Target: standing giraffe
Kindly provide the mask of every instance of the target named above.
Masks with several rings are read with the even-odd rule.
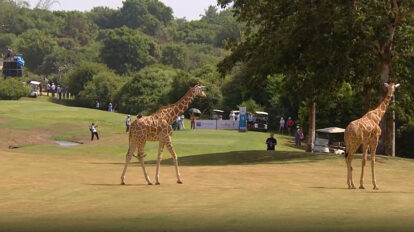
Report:
[[[379,124],[387,109],[393,96],[395,89],[400,85],[392,83],[389,84],[385,83],[385,87],[388,89],[387,94],[378,107],[366,113],[362,118],[352,121],[346,128],[344,136],[346,147],[345,155],[347,166],[347,183],[349,189],[355,189],[352,176],[353,169],[351,165],[354,154],[361,145],[363,146],[362,167],[360,182],[360,189],[364,189],[363,183],[364,169],[367,159],[368,148],[370,149],[371,155],[371,161],[372,179],[373,189],[377,190],[378,188],[375,177],[375,160],[376,150],[381,132]]]
[[[137,158],[139,159],[144,175],[148,185],[153,185],[152,184],[146,172],[143,159],[144,149],[146,141],[159,141],[156,171],[156,184],[159,185],[159,172],[162,153],[165,145],[166,145],[174,161],[177,179],[177,183],[182,184],[179,171],[177,158],[171,142],[172,129],[171,124],[179,116],[181,116],[191,103],[196,96],[206,97],[203,88],[205,87],[198,84],[193,87],[177,102],[171,105],[163,107],[153,114],[136,120],[131,124],[129,138],[129,148],[126,157],[125,165],[122,173],[121,180],[122,180],[121,184],[125,184],[125,176],[128,164],[133,155],[135,150],[138,149],[138,154]]]

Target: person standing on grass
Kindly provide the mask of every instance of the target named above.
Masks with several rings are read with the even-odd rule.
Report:
[[[296,127],[295,138],[295,145],[298,147],[302,146],[301,145],[301,132],[303,137],[303,132],[301,131],[300,126],[298,126]]]
[[[274,151],[275,149],[276,144],[277,146],[277,141],[274,137],[274,133],[271,133],[269,139],[268,137],[265,143],[267,144],[267,151]]]
[[[292,117],[288,117],[288,121],[287,119],[286,123],[288,131],[288,135],[290,136],[291,134],[291,130],[294,124],[294,121],[290,118]]]
[[[98,141],[99,140],[99,136],[97,131],[96,128],[97,126],[98,128],[97,124],[96,127],[93,122],[89,127],[89,128],[91,132],[91,140],[92,142],[95,134]]]
[[[184,121],[185,117],[184,115],[185,114],[181,115],[180,120],[180,126],[183,131],[185,129],[184,125]]]
[[[191,123],[191,129],[195,129],[195,115],[193,114],[192,113],[190,117]]]
[[[131,120],[130,115],[127,115],[126,122],[126,132],[129,132],[130,124],[131,124]]]
[[[112,104],[113,103],[109,102],[108,107],[108,111],[111,112],[112,112]]]
[[[279,133],[282,133],[283,134],[284,129],[285,125],[285,121],[283,117],[282,116],[279,123],[280,123],[279,129]]]
[[[51,87],[50,83],[47,83],[46,87],[47,95],[48,97],[49,95],[49,93],[51,89]]]
[[[54,83],[52,83],[51,86],[52,97],[56,97],[55,96],[56,87]]]

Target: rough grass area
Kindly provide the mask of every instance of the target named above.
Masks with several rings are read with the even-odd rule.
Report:
[[[26,99],[18,102],[0,101],[0,129],[7,129],[7,135],[0,133],[0,144],[8,145],[8,140],[24,133],[24,137],[17,141],[21,148],[10,150],[3,146],[0,151],[0,231],[412,231],[414,211],[414,160],[377,156],[377,181],[381,190],[372,191],[370,168],[368,164],[365,179],[366,190],[346,190],[346,171],[344,157],[324,154],[309,154],[292,146],[293,138],[278,136],[278,151],[271,153],[264,151],[267,134],[252,132],[243,133],[218,130],[176,131],[173,136],[173,141],[178,154],[184,185],[176,184],[175,174],[169,154],[165,151],[161,171],[161,186],[148,186],[135,159],[127,171],[126,186],[120,186],[120,178],[127,148],[127,136],[123,126],[125,115],[58,105],[43,101]],[[146,164],[150,177],[154,180],[155,168],[154,163],[157,143],[148,143],[146,151]],[[87,125],[93,120],[100,126],[102,140],[90,142]],[[77,147],[61,147],[53,143],[55,138],[82,141],[86,143]],[[360,164],[360,155],[354,162],[354,181],[359,184]],[[36,135],[41,136],[39,140],[29,140]]]

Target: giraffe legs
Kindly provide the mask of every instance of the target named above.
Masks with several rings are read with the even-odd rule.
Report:
[[[363,187],[364,177],[364,170],[366,163],[367,159],[367,155],[369,146],[367,145],[363,145],[363,152],[362,159],[361,172],[360,185],[359,189],[365,189],[364,185]]]
[[[376,183],[375,172],[375,160],[376,154],[377,142],[373,145],[371,145],[371,164],[372,176],[372,180],[373,188],[374,190],[378,190],[379,189]]]
[[[156,178],[156,185],[160,185],[159,179],[159,175],[160,165],[162,154],[164,147],[165,144],[162,142],[160,142],[159,145],[157,160],[156,173],[155,180]]]
[[[177,183],[182,184],[182,182],[180,178],[180,174],[179,170],[177,157],[174,150],[172,145],[171,142],[168,142],[167,145],[167,147],[170,153],[171,153],[172,159],[173,157],[175,167],[177,179]]]
[[[138,148],[138,158],[142,168],[143,169],[143,173],[146,180],[148,184],[148,185],[152,185],[152,184],[147,174],[144,164],[144,152],[142,148]]]
[[[347,167],[347,179],[348,189],[355,189],[354,183],[353,182],[352,173],[353,169],[351,165],[353,157],[353,154],[350,153],[346,159]]]
[[[130,146],[126,155],[126,159],[125,164],[121,177],[121,185],[125,185],[125,176],[127,169],[129,163],[133,155],[136,148],[135,145],[131,144],[130,145]]]

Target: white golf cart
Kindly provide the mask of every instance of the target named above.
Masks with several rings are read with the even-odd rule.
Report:
[[[37,81],[30,81],[29,85],[30,89],[29,97],[30,96],[35,98],[37,97],[41,94],[40,93],[39,87],[41,83]]]

